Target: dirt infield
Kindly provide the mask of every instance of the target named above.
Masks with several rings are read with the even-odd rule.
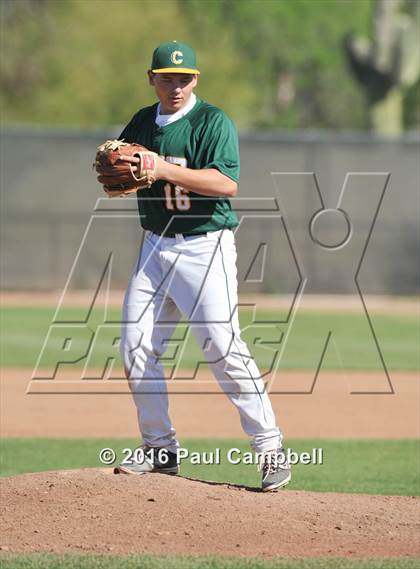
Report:
[[[185,478],[153,474],[141,476],[116,476],[105,470],[88,469],[23,475],[1,480],[2,510],[0,526],[2,549],[15,552],[48,552],[198,554],[215,554],[245,556],[282,556],[294,558],[324,556],[357,557],[387,557],[420,554],[418,513],[420,498],[301,492],[283,490],[277,493],[263,494],[246,488],[191,480]],[[243,523],[252,516],[252,523]]]
[[[211,554],[266,557],[277,555],[294,558],[328,556],[365,558],[420,555],[418,536],[420,499],[400,496],[377,496],[287,491],[265,495],[248,488],[160,475],[147,475],[142,477],[114,476],[109,470],[88,469],[23,475],[1,479],[2,512],[0,516],[0,549],[11,552],[100,553]],[[274,408],[287,438],[411,438],[419,436],[420,414],[419,406],[420,380],[416,373],[395,373],[391,375],[394,394],[350,395],[351,386],[364,384],[373,388],[385,385],[383,375],[375,373],[346,373],[345,382],[338,372],[322,371],[313,393],[309,395],[271,395]],[[3,437],[138,437],[138,430],[135,409],[126,382],[118,382],[118,395],[112,381],[80,384],[71,371],[54,381],[55,394],[42,393],[43,388],[51,392],[52,382],[39,382],[31,395],[26,393],[31,376],[31,369],[2,369],[1,430]],[[183,393],[184,384],[170,386],[171,414],[179,437],[244,438],[236,412],[208,371],[198,376],[201,381],[189,385],[190,394]],[[299,384],[306,372],[288,372],[282,386]],[[101,389],[103,394],[94,391],[93,384]],[[71,388],[73,393],[59,392]]]
[[[62,298],[63,307],[85,307],[90,306],[93,300],[95,291],[91,290],[83,291],[67,291],[63,297],[63,290],[53,290],[49,291],[0,291],[0,305],[4,307],[8,306],[49,307],[53,309],[57,307]],[[305,294],[301,305],[305,310],[329,312],[343,312],[350,313],[361,312],[361,301],[358,295],[313,295]],[[416,297],[403,297],[379,295],[364,295],[363,299],[369,312],[384,314],[419,314],[420,308],[420,299]],[[285,294],[280,295],[260,294],[246,295],[240,294],[240,305],[256,306],[260,309],[267,310],[289,310],[294,300],[294,296]],[[95,301],[95,305],[101,306],[106,302],[108,306],[121,307],[124,299],[124,290],[113,290],[104,295],[99,295]]]
[[[381,373],[346,373],[345,377],[333,371],[322,371],[312,394],[271,394],[271,399],[280,425],[288,438],[380,438],[391,439],[420,437],[420,411],[419,407],[420,381],[418,374],[397,372],[390,374],[395,394],[380,395],[376,393],[357,395],[350,394],[352,386],[364,385],[373,389],[387,386]],[[118,394],[114,383],[110,381],[67,383],[74,378],[74,371],[63,375],[63,381],[56,380],[37,383],[38,394],[26,394],[32,369],[3,369],[1,375],[1,432],[4,437],[138,437],[138,430],[135,408],[125,380],[117,382]],[[236,411],[222,392],[211,374],[206,372],[188,385],[189,394],[179,392],[185,390],[185,384],[170,386],[170,405],[173,422],[180,438],[196,437],[231,438],[244,436]],[[289,371],[283,379],[282,386],[297,386],[306,373]],[[42,388],[51,391],[54,387],[56,394],[42,394]],[[59,391],[63,388],[74,392],[68,394]]]

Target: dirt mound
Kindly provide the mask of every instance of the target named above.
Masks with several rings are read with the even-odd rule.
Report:
[[[355,495],[345,494],[298,492],[285,490],[270,494],[263,494],[250,488],[191,480],[180,477],[152,474],[141,476],[113,475],[111,470],[87,469],[30,474],[6,478],[0,481],[2,508],[0,529],[2,549],[17,552],[58,552],[201,554],[222,554],[248,556],[268,556],[277,555],[295,557],[315,556],[382,557],[420,554],[419,538],[419,499],[412,497]]]

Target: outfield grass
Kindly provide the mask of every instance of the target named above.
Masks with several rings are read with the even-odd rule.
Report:
[[[315,447],[323,447],[323,465],[296,465],[293,469],[293,480],[287,489],[332,492],[342,492],[393,495],[420,495],[420,462],[419,442],[415,440],[384,441],[380,440],[288,440],[289,447],[298,452],[309,451]],[[98,457],[100,449],[110,447],[115,451],[119,460],[123,458],[122,450],[126,447],[133,449],[139,443],[134,439],[18,439],[11,438],[1,440],[1,450],[0,475],[7,476],[28,472],[89,467],[104,467]],[[220,465],[193,465],[190,460],[183,460],[181,467],[181,475],[193,478],[259,487],[260,477],[254,465],[232,465],[226,458],[228,449],[235,447],[246,453],[250,448],[243,440],[206,440],[188,439],[181,444],[190,451],[210,452],[219,446],[221,457]]]
[[[34,554],[21,556],[11,555],[0,555],[2,569],[73,569],[77,568],[90,569],[159,569],[163,568],[168,569],[305,569],[416,569],[419,565],[419,559],[408,558],[402,559],[391,559],[351,560],[344,558],[317,558],[300,560],[276,559],[266,560],[249,558],[245,559],[234,558],[178,556],[174,557],[143,555],[121,556],[71,555]]]
[[[328,332],[332,332],[331,341],[324,360],[323,368],[370,369],[382,369],[380,357],[366,316],[354,314],[299,312],[293,327],[285,323],[286,313],[267,311],[258,311],[258,324],[252,324],[252,311],[242,310],[240,316],[244,339],[262,369],[270,369],[276,359],[282,346],[281,337],[291,332],[285,348],[281,366],[285,368],[308,368],[313,369],[317,367]],[[2,331],[1,358],[3,367],[34,367],[54,316],[54,310],[47,308],[11,307],[1,310],[1,325]],[[60,325],[52,329],[47,349],[41,362],[41,367],[54,367],[58,359],[62,361],[80,360],[77,365],[85,365],[85,359],[80,359],[86,352],[93,333],[105,322],[103,310],[95,309],[87,318],[86,309],[63,309],[59,316]],[[414,370],[419,368],[419,330],[417,316],[413,315],[371,315],[372,323],[379,346],[387,367],[394,370]],[[96,338],[89,362],[89,367],[102,367],[110,356],[119,360],[118,346],[112,344],[112,340],[119,334],[120,310],[112,309],[107,315],[107,324]],[[178,363],[182,369],[195,367],[196,362],[203,359],[200,349],[193,338],[185,337],[186,326],[179,326],[175,332],[172,347],[168,348],[166,357],[173,358],[168,364]],[[70,344],[63,351],[63,341],[67,338],[73,338]],[[178,349],[176,354],[176,345],[186,346],[185,350]]]

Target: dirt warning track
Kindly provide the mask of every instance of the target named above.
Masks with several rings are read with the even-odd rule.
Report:
[[[394,394],[378,394],[373,391],[387,387],[383,374],[376,372],[348,372],[344,375],[333,371],[322,371],[312,394],[269,394],[278,420],[287,438],[381,438],[385,439],[416,438],[420,435],[420,379],[417,373],[391,372]],[[126,380],[119,381],[117,387],[108,381],[70,383],[77,375],[70,371],[63,375],[63,379],[36,383],[37,394],[26,394],[33,370],[23,369],[1,369],[1,430],[4,437],[139,437],[135,407]],[[192,382],[187,385],[168,382],[170,397],[170,410],[173,423],[180,438],[240,438],[244,437],[236,411],[222,392],[212,374],[206,370],[197,378],[204,383]],[[306,374],[298,371],[287,371],[281,385],[286,389],[296,386]],[[373,394],[351,395],[351,390],[359,386],[371,387]],[[49,391],[56,390],[54,394],[43,393],[42,389]],[[74,392],[66,393],[70,389]]]

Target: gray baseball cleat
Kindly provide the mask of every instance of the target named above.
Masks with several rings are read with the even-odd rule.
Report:
[[[291,479],[291,469],[286,456],[285,448],[279,448],[274,450],[262,453],[259,468],[262,472],[262,491],[267,492],[276,490],[288,484]]]
[[[134,459],[130,461],[124,462],[114,470],[117,473],[140,475],[148,473],[179,474],[179,464],[177,454],[171,452],[164,448],[153,447],[142,446],[134,452]]]

